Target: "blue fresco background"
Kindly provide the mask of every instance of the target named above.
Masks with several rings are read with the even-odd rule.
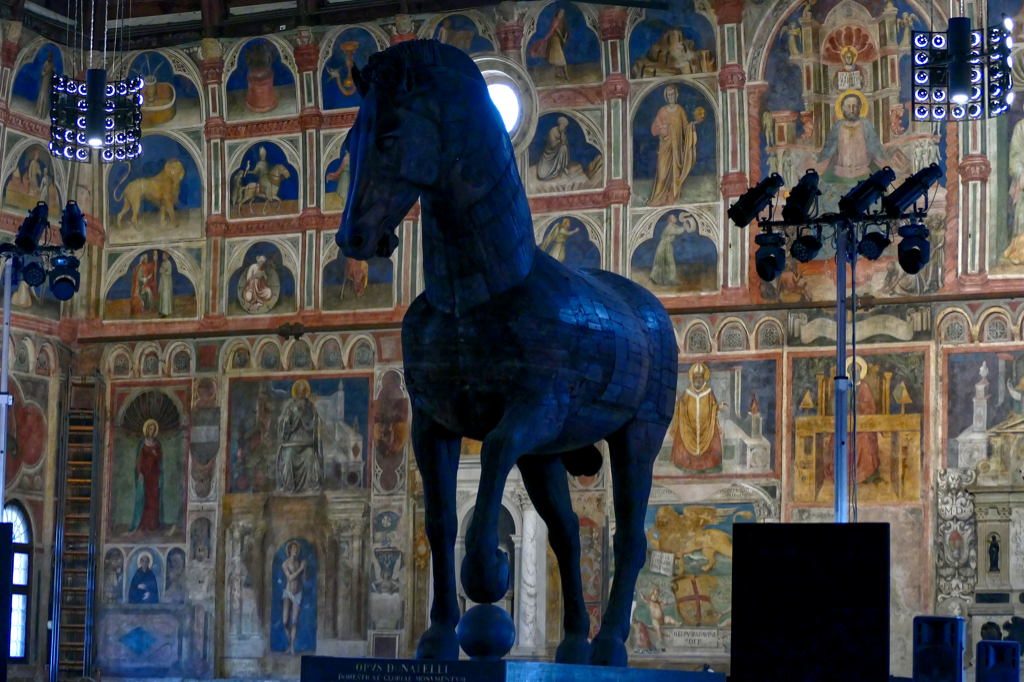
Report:
[[[328,68],[339,70],[343,81],[348,73],[345,55],[338,45],[345,42],[356,42],[360,46],[353,54],[354,65],[361,69],[365,67],[370,56],[379,50],[377,42],[369,32],[360,28],[350,28],[341,32],[334,42],[334,46],[321,74],[321,88],[324,110],[328,110],[358,107],[362,101],[357,91],[354,95],[346,95],[341,92],[337,84],[328,72]]]

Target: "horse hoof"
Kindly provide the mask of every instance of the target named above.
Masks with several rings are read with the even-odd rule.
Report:
[[[590,664],[612,667],[625,667],[627,664],[628,656],[624,643],[616,638],[605,636],[599,636],[595,638],[591,644]]]
[[[425,660],[458,660],[460,651],[456,627],[436,623],[431,625],[419,640],[415,658]]]
[[[576,635],[568,634],[563,640],[557,648],[555,659],[555,663],[574,664],[585,665],[589,663],[591,658],[591,645],[585,635]]]
[[[492,604],[504,598],[508,590],[510,581],[508,556],[499,549],[488,559],[475,559],[472,554],[467,554],[462,563],[461,572],[461,580],[467,596],[474,602],[478,604]]]

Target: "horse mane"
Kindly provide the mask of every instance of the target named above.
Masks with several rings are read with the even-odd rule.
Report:
[[[415,40],[400,43],[370,57],[368,66],[359,74],[367,84],[373,84],[384,90],[411,89],[420,84],[427,84],[432,78],[430,67],[453,70],[484,85],[485,81],[479,69],[470,57],[459,49],[435,40]]]

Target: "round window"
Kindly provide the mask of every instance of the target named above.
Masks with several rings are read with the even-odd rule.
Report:
[[[487,87],[492,101],[502,117],[507,132],[511,133],[515,128],[519,120],[520,116],[521,107],[518,95],[513,88],[504,83],[492,83]]]

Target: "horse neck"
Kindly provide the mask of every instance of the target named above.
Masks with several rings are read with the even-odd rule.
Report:
[[[422,196],[422,234],[424,261],[425,293],[430,304],[439,310],[459,316],[521,283],[530,272],[537,247],[528,202],[509,143],[508,163],[503,171],[496,170],[497,181],[486,190],[467,189],[460,179],[449,180],[435,191]]]

